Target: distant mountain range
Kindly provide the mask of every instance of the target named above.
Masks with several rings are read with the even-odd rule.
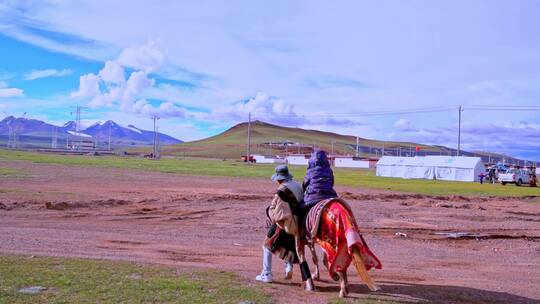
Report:
[[[10,116],[0,121],[0,141],[6,141],[9,136],[10,130],[14,130],[18,137],[21,145],[34,146],[43,146],[50,147],[53,135],[55,132],[58,139],[58,145],[64,144],[68,138],[83,138],[92,140],[103,146],[108,145],[109,133],[111,138],[111,144],[116,147],[121,146],[141,146],[152,145],[154,133],[151,131],[140,129],[132,125],[122,126],[111,120],[104,122],[98,122],[76,133],[76,122],[70,121],[61,126],[57,126],[36,119],[20,118]],[[182,141],[171,136],[159,132],[159,140],[162,145],[168,145],[182,143]]]

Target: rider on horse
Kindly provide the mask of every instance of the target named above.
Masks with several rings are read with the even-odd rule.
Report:
[[[312,207],[322,200],[339,197],[334,189],[334,176],[326,152],[322,150],[319,150],[314,152],[309,160],[306,175],[303,182],[304,196],[304,204],[300,206],[304,214]]]
[[[276,225],[275,232],[269,234],[265,246],[275,253],[281,252],[280,256],[289,256],[289,261],[300,262],[300,269],[306,290],[314,290],[313,279],[317,280],[319,276],[319,269],[314,247],[315,242],[319,245],[323,251],[328,271],[331,278],[339,280],[341,285],[340,296],[344,297],[348,294],[347,283],[347,269],[353,260],[359,275],[371,290],[378,290],[367,272],[371,268],[381,269],[381,264],[377,257],[372,253],[361,234],[352,210],[347,202],[337,197],[337,192],[333,189],[334,183],[334,176],[325,151],[315,151],[310,159],[307,172],[302,189],[298,189],[298,183],[292,181],[292,177],[279,182],[279,187],[270,206],[267,210],[267,214],[271,222]],[[305,256],[304,245],[310,246],[316,267],[316,273],[312,278]],[[276,168],[276,177],[280,171],[288,175],[288,170],[286,166]],[[299,200],[301,191],[304,190],[304,200]],[[290,235],[294,236],[294,246],[292,246],[293,241]],[[281,242],[277,240],[287,240],[288,236],[288,242]]]
[[[302,186],[292,180],[292,175],[289,174],[287,165],[278,166],[272,179],[279,182],[279,186],[270,206],[267,210],[269,219],[276,225],[272,226],[267,237],[263,260],[263,272],[256,279],[260,281],[271,281],[271,270],[266,266],[271,258],[268,252],[279,252],[283,259],[283,251],[287,252],[285,260],[298,262],[298,256],[291,236],[297,239],[305,240],[304,217],[314,205],[323,200],[337,197],[337,194],[333,188],[334,182],[334,177],[325,151],[317,151],[310,157],[307,173]],[[311,273],[307,263],[301,263],[300,267],[304,281],[311,278]]]

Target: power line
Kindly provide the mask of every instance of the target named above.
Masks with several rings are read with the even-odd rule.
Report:
[[[350,118],[374,116],[389,116],[409,114],[434,113],[441,112],[453,112],[457,108],[461,107],[461,111],[475,111],[479,110],[492,111],[540,111],[540,106],[508,106],[486,105],[470,105],[466,106],[458,105],[452,105],[446,106],[423,107],[406,109],[394,110],[367,111],[363,112],[337,113],[322,112],[304,113],[293,113],[283,114],[269,113],[263,110],[255,111],[250,112],[254,115],[263,116],[271,115],[272,117],[283,118],[311,118],[315,117],[334,118]]]

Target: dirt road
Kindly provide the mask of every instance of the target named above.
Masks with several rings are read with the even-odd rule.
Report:
[[[261,269],[261,242],[265,234],[265,207],[276,185],[266,180],[185,176],[129,170],[6,162],[1,166],[17,169],[25,173],[24,177],[0,176],[0,252],[39,255],[111,259],[175,265],[180,269],[213,268],[236,272],[250,281]],[[478,303],[540,303],[540,203],[537,198],[509,199],[451,197],[432,197],[350,188],[337,188],[338,192],[352,204],[358,222],[370,247],[383,262],[383,270],[374,272],[373,277],[382,288],[381,292],[369,293],[350,268],[352,298],[390,299],[400,302],[416,302],[459,303],[468,301]],[[292,283],[280,279],[283,264],[274,258],[274,274],[278,279],[274,284],[254,284],[271,292],[280,303],[301,302],[324,303],[337,295],[338,287],[324,271],[316,293],[303,292],[299,287],[300,277],[297,270]]]

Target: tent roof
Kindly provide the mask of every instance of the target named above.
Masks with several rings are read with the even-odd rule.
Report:
[[[467,168],[474,168],[480,163],[482,163],[481,158],[477,157],[466,157],[462,156],[458,157],[446,156],[435,156],[413,157],[406,157],[384,156],[378,161],[377,165],[392,165],[415,166],[431,166],[444,167]]]

